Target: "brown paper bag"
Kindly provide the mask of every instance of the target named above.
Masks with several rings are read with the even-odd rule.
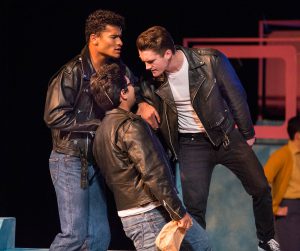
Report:
[[[178,227],[176,222],[175,221],[171,221],[165,225],[161,230],[156,239],[155,243],[158,249],[162,251],[179,251],[181,243],[186,233],[186,229]]]

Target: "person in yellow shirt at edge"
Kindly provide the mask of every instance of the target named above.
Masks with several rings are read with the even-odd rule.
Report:
[[[287,130],[289,135],[289,139],[288,143],[277,150],[270,156],[264,168],[267,179],[272,188],[273,206],[273,211],[275,219],[276,238],[280,245],[282,251],[300,251],[300,232],[299,228],[300,224],[300,116],[296,116],[289,119]]]

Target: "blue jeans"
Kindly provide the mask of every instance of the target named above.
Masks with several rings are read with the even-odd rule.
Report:
[[[137,251],[156,251],[155,240],[163,226],[171,220],[169,215],[165,209],[161,206],[144,213],[140,214],[131,216],[123,217],[121,219],[126,236],[132,240]],[[193,219],[193,226],[188,230],[186,235],[182,243],[182,246],[180,250],[201,251],[210,251],[212,250],[209,244],[208,237],[206,231]]]
[[[210,244],[207,232],[200,225],[193,217],[193,223],[192,227],[188,230],[183,240],[180,251],[212,251],[212,247]]]
[[[59,153],[52,151],[49,162],[50,173],[55,190],[57,199],[61,230],[56,236],[50,247],[50,250],[57,251],[87,250],[98,251],[107,251],[110,241],[110,233],[109,224],[107,216],[107,209],[103,183],[102,178],[96,174],[90,184],[85,190],[80,187],[81,167],[80,158]],[[95,170],[90,164],[88,171],[89,178],[93,177]]]
[[[224,148],[223,146],[215,147],[211,144],[208,138],[203,134],[198,134],[193,137],[188,137],[182,134],[179,141],[180,147],[179,163],[183,196],[184,203],[188,211],[204,229],[206,226],[205,217],[210,184],[213,170],[216,164],[221,164],[225,166],[234,173],[241,182],[246,192],[252,196],[253,208],[258,239],[265,241],[274,237],[274,227],[272,207],[272,199],[269,186],[261,165],[254,152],[248,145],[239,131],[235,129],[229,134],[230,143],[228,147]]]

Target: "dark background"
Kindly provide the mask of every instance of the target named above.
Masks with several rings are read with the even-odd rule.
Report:
[[[85,43],[84,38],[84,26],[85,20],[89,13],[99,8],[114,10],[125,17],[127,29],[123,32],[123,39],[124,43],[122,57],[126,64],[138,75],[143,71],[144,67],[139,60],[135,47],[135,40],[139,33],[153,25],[161,25],[166,27],[173,36],[176,43],[181,45],[183,37],[258,37],[258,20],[279,20],[300,19],[299,9],[296,5],[296,1],[280,1],[276,3],[263,1],[240,1],[235,3],[231,1],[182,1],[182,5],[171,1],[156,0],[152,1],[81,1],[49,0],[36,2],[30,1],[12,1],[1,1],[1,45],[2,51],[1,58],[3,71],[1,81],[1,149],[0,216],[9,216],[16,217],[16,247],[48,247],[59,229],[58,215],[55,195],[48,169],[48,160],[51,149],[50,131],[43,122],[43,112],[46,92],[49,79],[63,64],[80,52]],[[131,244],[123,235],[117,216],[113,212],[110,219],[112,226],[112,249],[130,248]],[[257,83],[251,83],[248,78],[244,85],[249,97],[250,108],[254,118],[257,107],[256,100]],[[112,212],[114,207],[111,201],[110,206]],[[240,72],[248,70],[243,67]]]

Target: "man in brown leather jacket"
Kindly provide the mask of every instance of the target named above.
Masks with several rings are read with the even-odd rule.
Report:
[[[179,46],[175,46],[172,37],[166,29],[160,26],[154,26],[145,31],[138,36],[136,43],[140,58],[145,64],[147,70],[151,71],[154,79],[142,83],[141,87],[144,99],[147,103],[140,103],[138,112],[155,128],[159,128],[166,144],[179,162],[184,202],[189,213],[205,228],[205,217],[211,177],[215,165],[222,164],[228,168],[239,178],[248,194],[253,197],[253,207],[259,245],[258,250],[265,250],[269,251],[280,250],[278,244],[274,239],[274,225],[272,211],[272,200],[269,187],[261,165],[251,147],[255,140],[255,134],[250,115],[245,92],[234,70],[226,56],[219,51],[211,49],[186,48]],[[149,104],[153,105],[157,111],[148,108]]]
[[[186,250],[211,250],[205,230],[194,220],[194,226],[191,218],[187,213],[177,195],[165,153],[159,141],[145,121],[139,116],[129,111],[135,103],[135,93],[133,85],[125,75],[125,68],[122,64],[106,65],[92,78],[91,89],[97,104],[103,109],[113,109],[107,112],[96,132],[93,148],[94,157],[109,187],[113,193],[117,207],[126,235],[133,240],[136,250],[155,250],[155,238],[166,223],[172,219],[177,222],[178,226],[189,230],[184,241]]]
[[[92,159],[91,144],[93,136],[105,112],[96,106],[90,93],[90,76],[103,65],[113,60],[119,59],[123,43],[121,37],[124,26],[124,18],[114,12],[103,10],[97,10],[87,17],[85,28],[86,45],[80,54],[71,60],[54,75],[49,84],[45,106],[44,119],[52,134],[53,148],[49,161],[49,167],[57,198],[61,229],[61,233],[57,234],[49,250],[62,251],[79,250],[106,251],[110,242],[110,231],[107,216],[106,200],[102,185],[101,177],[95,174]]]

